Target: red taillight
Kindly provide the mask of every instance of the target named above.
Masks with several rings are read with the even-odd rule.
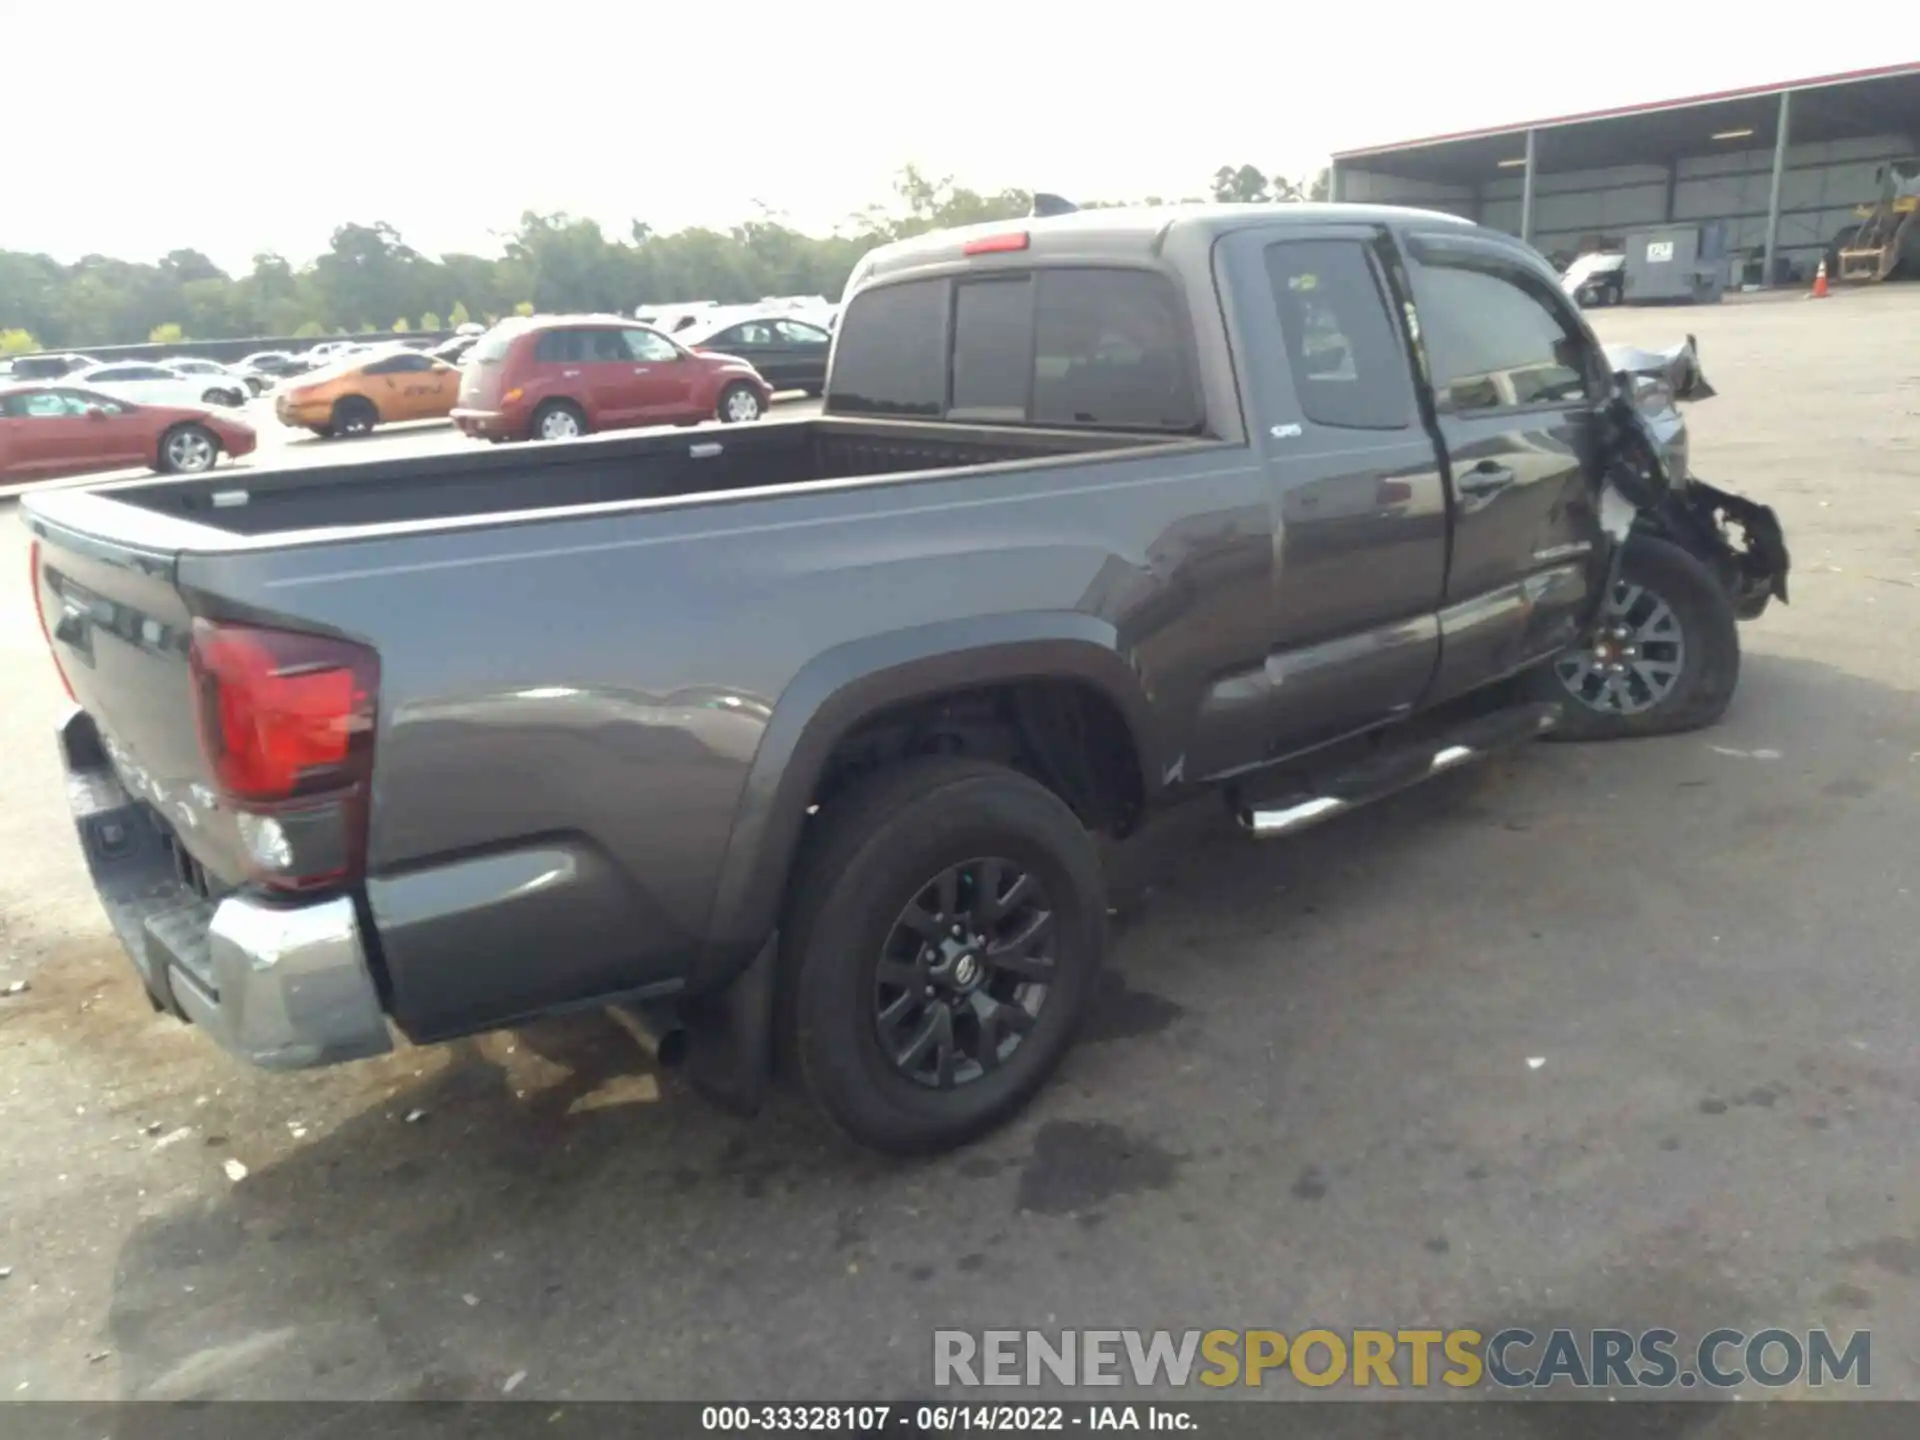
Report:
[[[60,661],[47,620],[41,594],[40,542],[36,539],[29,544],[29,590],[41,631],[61,682],[70,701],[77,701],[72,685]]]
[[[378,660],[367,648],[328,637],[195,619],[191,655],[204,745],[217,782],[234,799],[275,801],[347,787],[362,778],[370,751]]]
[[[964,242],[961,252],[966,256],[1027,250],[1029,243],[1028,232],[1012,232],[999,235],[984,237]]]
[[[369,648],[331,637],[197,619],[193,623],[190,659],[202,746],[217,785],[234,816],[249,870],[263,883],[283,890],[307,890],[357,877],[363,869],[378,678],[378,658]]]

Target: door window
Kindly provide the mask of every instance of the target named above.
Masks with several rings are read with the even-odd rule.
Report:
[[[623,336],[628,357],[634,360],[653,363],[675,360],[680,353],[670,340],[649,330],[629,329],[618,333]]]
[[[1543,285],[1516,267],[1501,266],[1497,261],[1437,255],[1426,257],[1418,301],[1437,409],[1446,414],[1583,401],[1597,399],[1584,340],[1569,326]]]
[[[1365,246],[1357,240],[1313,240],[1278,243],[1267,247],[1266,260],[1297,398],[1306,417],[1318,424],[1342,428],[1401,429],[1412,423],[1414,395],[1408,359],[1394,330],[1391,311]]]
[[[774,323],[773,328],[776,334],[783,343],[796,346],[811,347],[825,347],[831,339],[826,331],[804,323],[783,320]]]

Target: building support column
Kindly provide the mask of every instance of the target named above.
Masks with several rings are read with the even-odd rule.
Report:
[[[1782,91],[1779,101],[1770,190],[1765,230],[1762,287],[1774,285],[1784,171],[1789,142],[1792,91]]]
[[[1330,203],[1339,203],[1343,201],[1342,188],[1342,171],[1338,160],[1332,160],[1328,168],[1328,199]]]
[[[1528,129],[1525,136],[1524,163],[1519,237],[1525,243],[1532,244],[1536,171],[1536,130]]]
[[[1670,156],[1667,165],[1667,171],[1663,220],[1670,225],[1676,220],[1676,197],[1678,178],[1678,168],[1680,161],[1678,156]]]

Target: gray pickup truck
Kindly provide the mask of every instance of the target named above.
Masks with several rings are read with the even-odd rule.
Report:
[[[751,1108],[780,1057],[849,1136],[894,1153],[957,1145],[1016,1112],[1060,1061],[1094,992],[1108,915],[1097,845],[1187,795],[1220,792],[1254,835],[1282,834],[1546,730],[1581,738],[1652,734],[1713,722],[1739,671],[1735,623],[1785,595],[1787,555],[1772,512],[1692,478],[1671,402],[1701,383],[1692,347],[1618,372],[1537,253],[1446,215],[1367,207],[1278,206],[1075,213],[930,235],[873,251],[851,277],[820,419],[120,484],[29,497],[33,592],[74,707],[60,734],[82,846],[107,910],[153,1001],[259,1065],[292,1069],[450,1038],[584,1005],[613,1005],[712,1093]]]

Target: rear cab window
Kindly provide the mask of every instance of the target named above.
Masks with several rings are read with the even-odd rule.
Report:
[[[855,295],[840,331],[829,395],[829,409],[836,414],[941,418],[962,422],[1197,433],[1204,427],[1183,303],[1172,279],[1155,271],[1114,267],[1061,266],[879,284]]]

